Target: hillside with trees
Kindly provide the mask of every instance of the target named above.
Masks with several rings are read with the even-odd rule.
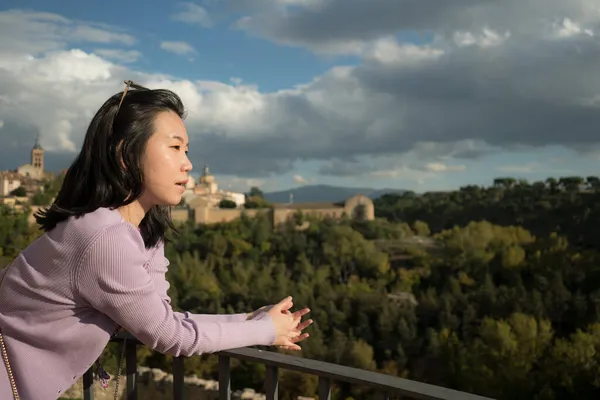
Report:
[[[384,195],[375,201],[377,220],[312,220],[304,215],[274,230],[266,215],[211,226],[183,224],[167,245],[171,301],[177,309],[206,313],[250,311],[292,293],[297,306],[310,306],[313,323],[300,356],[372,370],[501,399],[597,399],[600,392],[600,180],[595,177],[552,179],[531,184],[509,178],[497,179],[491,187],[468,186],[456,191],[439,193]],[[0,207],[0,253],[9,258],[36,236],[36,231],[27,226],[25,218]],[[317,378],[307,375],[281,370],[280,391],[283,399],[316,394]],[[233,388],[253,387],[261,391],[265,373],[264,366],[237,362],[233,369]],[[216,357],[210,355],[185,360],[186,373],[217,378]],[[338,385],[334,394],[337,399],[369,399],[371,393],[363,388]],[[171,370],[168,357],[140,349],[142,364]],[[109,357],[113,367],[118,348],[111,344]]]

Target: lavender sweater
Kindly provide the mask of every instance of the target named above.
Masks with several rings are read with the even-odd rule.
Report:
[[[254,320],[245,321],[246,314],[220,315],[209,315],[173,312],[167,292],[169,285],[165,278],[168,264],[162,244],[147,251],[137,228],[125,221],[117,211],[101,208],[78,219],[72,218],[58,225],[55,229],[39,238],[19,254],[12,264],[0,272],[6,275],[0,289],[0,324],[20,395],[23,400],[45,400],[56,399],[78,379],[98,358],[118,324],[152,349],[166,354],[188,356],[253,345],[271,345],[276,337],[272,318],[265,314]],[[11,400],[12,395],[7,372],[2,361],[0,368],[0,400]]]

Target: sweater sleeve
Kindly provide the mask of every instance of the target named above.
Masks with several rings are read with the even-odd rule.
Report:
[[[205,321],[190,317],[189,313],[175,313],[169,302],[158,293],[151,277],[144,268],[145,254],[141,247],[139,235],[132,226],[124,223],[108,228],[97,237],[84,254],[75,275],[75,289],[91,306],[106,315],[150,348],[165,354],[190,356],[233,348],[257,345],[271,345],[275,338],[274,325],[271,318],[254,321],[233,322]]]
[[[161,298],[171,304],[171,300],[168,295],[168,291],[170,284],[166,278],[166,274],[168,270],[169,261],[164,254],[164,243],[161,241],[157,246],[149,263],[148,271],[154,283],[154,285]],[[247,313],[225,314],[197,314],[187,313],[187,316],[195,320],[199,323],[208,322],[237,322],[246,321]]]

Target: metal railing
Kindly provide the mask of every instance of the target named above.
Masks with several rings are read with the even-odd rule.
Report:
[[[314,375],[318,376],[318,400],[331,400],[332,382],[343,382],[373,388],[380,392],[382,400],[388,400],[392,395],[418,400],[493,400],[485,397],[397,377],[330,363],[250,348],[240,348],[218,352],[219,388],[219,400],[231,400],[232,393],[230,364],[231,358],[247,361],[260,363],[266,365],[266,378],[265,387],[267,400],[278,400],[278,372],[280,368]],[[124,397],[128,400],[138,400],[137,371],[137,346],[142,344],[128,333],[120,333],[112,341],[120,342],[127,337],[125,353],[125,365],[126,384]],[[184,357],[173,357],[173,400],[184,400]],[[93,373],[91,367],[84,375],[83,379],[84,387],[84,400],[93,400]]]

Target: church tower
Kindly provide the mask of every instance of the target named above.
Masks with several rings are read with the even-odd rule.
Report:
[[[197,184],[193,192],[198,195],[205,195],[214,194],[218,192],[218,186],[213,175],[211,175],[209,169],[207,165],[205,165],[203,171],[203,175],[199,179]]]
[[[40,175],[43,174],[44,168],[44,151],[39,142],[39,135],[38,135],[35,143],[32,149],[31,154],[31,164],[35,169],[40,171]]]

